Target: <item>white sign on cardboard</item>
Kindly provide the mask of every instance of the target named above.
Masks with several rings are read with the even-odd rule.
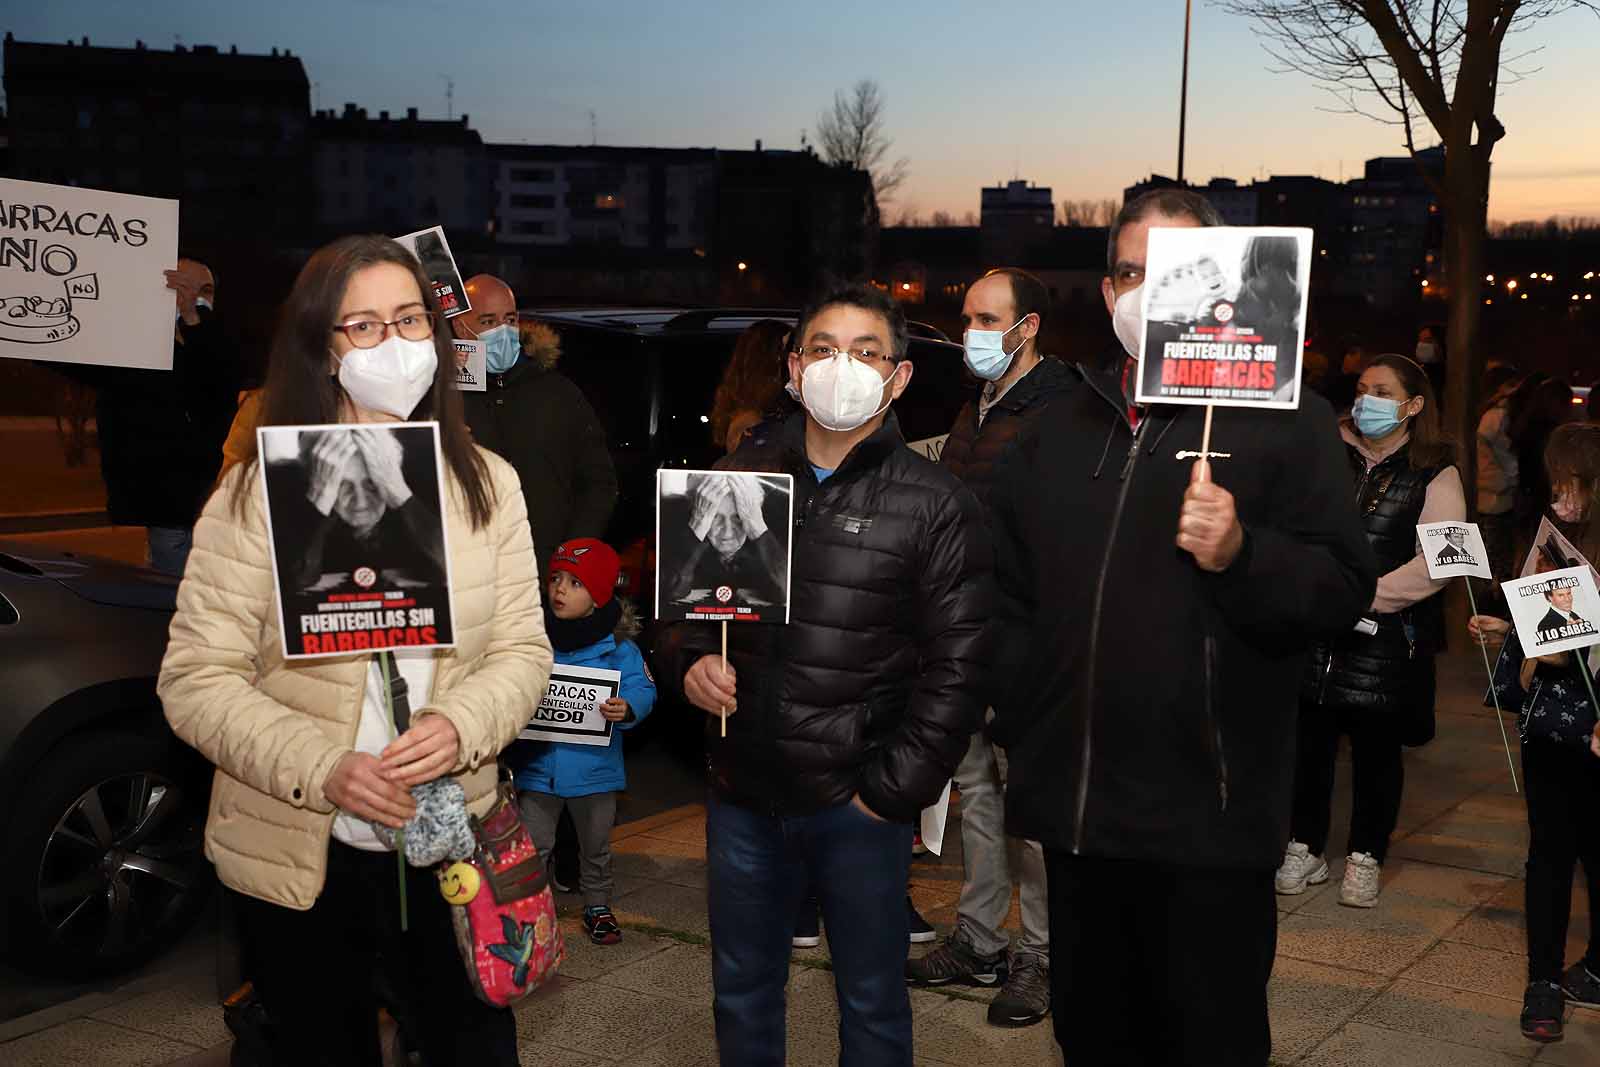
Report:
[[[605,719],[600,709],[601,704],[620,693],[621,673],[615,670],[556,664],[551,673],[545,697],[535,710],[528,726],[518,734],[521,739],[597,746],[610,744],[613,724]]]
[[[456,387],[461,391],[486,392],[487,369],[486,364],[486,345],[483,341],[466,339],[452,339],[456,361]]]
[[[929,852],[937,856],[942,856],[942,846],[947,823],[953,780],[947,782],[938,800],[932,805],[923,809],[920,815],[919,828],[923,844]]]
[[[171,370],[177,302],[162,273],[177,264],[179,201],[0,178],[0,357],[159,370]]]
[[[1141,295],[1140,359],[1135,398],[1138,403],[1214,405],[1293,409],[1299,404],[1313,231],[1305,228],[1267,227],[1151,228]]]
[[[447,319],[470,311],[470,301],[465,291],[463,279],[441,225],[393,238],[405,247],[419,260],[425,274],[431,281],[443,316]]]
[[[1600,595],[1590,568],[1581,565],[1515,579],[1502,585],[1524,653],[1529,657],[1563,652],[1600,644]]]
[[[1435,580],[1470,576],[1488,579],[1493,577],[1485,545],[1478,524],[1462,521],[1452,521],[1417,525],[1420,551],[1426,561],[1430,577]]]

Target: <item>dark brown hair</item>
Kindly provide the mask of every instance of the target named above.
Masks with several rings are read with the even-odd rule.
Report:
[[[339,403],[343,391],[331,369],[332,332],[351,277],[365,268],[390,263],[403,267],[414,277],[426,308],[434,315],[434,343],[438,360],[433,385],[409,416],[410,421],[437,421],[444,460],[463,496],[475,529],[487,525],[495,502],[486,463],[473,444],[465,422],[461,397],[455,385],[455,358],[449,332],[431,285],[417,260],[403,246],[381,235],[352,235],[334,241],[315,252],[301,270],[282,307],[271,346],[269,366],[263,390],[258,426],[330,424],[339,422]],[[248,470],[234,486],[231,504],[237,515],[254,482]],[[259,461],[256,438],[251,435],[242,462],[248,468]]]
[[[1408,397],[1423,396],[1424,406],[1421,412],[1410,419],[1408,448],[1409,464],[1416,469],[1457,463],[1456,445],[1444,432],[1434,390],[1426,374],[1416,362],[1402,355],[1389,353],[1377,356],[1367,368],[1379,366],[1389,369],[1395,374]]]
[[[787,341],[792,327],[778,320],[764,319],[754,323],[743,331],[736,342],[730,361],[717,388],[709,418],[712,437],[719,446],[724,443],[732,418],[741,411],[752,411],[763,417],[770,412],[782,394],[787,375]]]
[[[1555,428],[1551,433],[1545,450],[1544,461],[1550,485],[1556,490],[1572,484],[1584,495],[1586,510],[1575,531],[1567,527],[1580,552],[1592,563],[1600,559],[1600,422],[1569,422]],[[1547,506],[1549,501],[1539,501],[1541,507]]]
[[[1040,279],[1025,270],[1012,267],[1002,267],[990,270],[982,277],[1005,276],[1009,281],[1017,322],[1033,313],[1039,317],[1042,330],[1044,315],[1049,305],[1049,291]]]
[[[1189,218],[1201,226],[1223,226],[1223,220],[1214,206],[1202,195],[1191,190],[1173,187],[1150,190],[1125,203],[1108,232],[1107,261],[1107,276],[1116,277],[1117,242],[1121,231],[1125,226],[1153,215],[1162,215],[1174,218]]]

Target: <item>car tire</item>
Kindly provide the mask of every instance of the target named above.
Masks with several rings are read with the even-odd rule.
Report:
[[[136,734],[92,734],[68,739],[39,763],[11,816],[3,856],[8,885],[5,916],[9,932],[7,952],[17,967],[38,975],[79,980],[130,970],[171,946],[190,926],[215,881],[202,847],[207,788],[172,744]]]

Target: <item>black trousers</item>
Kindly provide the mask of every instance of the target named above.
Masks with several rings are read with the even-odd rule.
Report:
[[[1276,949],[1277,918],[1272,870],[1195,869],[1137,861],[1079,857],[1046,848],[1050,921],[1052,1006],[1055,1035],[1067,1063],[1112,1067],[1170,1065],[1177,1067],[1261,1067],[1268,1062],[1271,1045],[1266,993]]]
[[[1600,974],[1600,759],[1574,745],[1538,740],[1523,742],[1521,750],[1530,839],[1525,888],[1529,981],[1558,981],[1564,969],[1564,955],[1570,915],[1574,867],[1577,860],[1583,863],[1589,894],[1590,938],[1584,961],[1593,973]]]
[[[515,1022],[511,1011],[486,1005],[472,993],[454,939],[449,911],[432,870],[407,867],[408,933],[401,932],[396,855],[361,851],[334,841],[330,843],[327,883],[312,909],[302,912],[236,894],[235,899],[256,989],[274,1026],[274,1060],[279,1066],[379,1067],[380,1057],[375,980],[380,975],[405,1015],[429,1067],[518,1065]]]
[[[1301,702],[1299,715],[1297,760],[1291,828],[1292,839],[1308,846],[1313,855],[1323,855],[1329,835],[1336,760],[1341,735],[1349,735],[1352,760],[1352,811],[1347,851],[1369,853],[1382,865],[1398,818],[1404,782],[1402,748],[1395,713],[1357,710],[1336,710]]]

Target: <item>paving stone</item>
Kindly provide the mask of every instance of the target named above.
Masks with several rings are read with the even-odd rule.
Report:
[[[577,916],[566,916],[560,922],[566,949],[566,956],[559,973],[565,977],[585,980],[594,979],[636,963],[679,943],[669,938],[652,937],[635,930],[625,930],[621,943],[608,946],[597,945],[590,941]]]
[[[648,837],[704,848],[706,841],[706,817],[703,809],[697,814],[691,814],[680,820],[653,827],[648,833]]]
[[[1341,909],[1339,914],[1325,914],[1303,911],[1283,918],[1279,923],[1278,954],[1285,957],[1383,975],[1396,976],[1419,959],[1439,939],[1439,934],[1414,922],[1397,920],[1376,914],[1378,909]]]
[[[678,841],[641,834],[615,842],[612,849],[614,872],[618,875],[636,876],[683,886],[705,888],[707,875],[704,843],[703,838],[698,844]]]
[[[613,912],[622,923],[641,923],[702,937],[709,937],[710,929],[705,889],[672,884],[653,887],[615,898],[612,903]]]
[[[152,1033],[203,1049],[232,1042],[232,1036],[223,1021],[221,1008],[217,1004],[214,983],[190,983],[136,997],[93,1012],[91,1018],[130,1029]]]
[[[943,1006],[916,1019],[914,1045],[916,1062],[964,1067],[976,1064],[1062,1065],[1049,1020],[1027,1028],[1003,1028],[991,1026],[986,1019],[986,1004],[947,998]]]
[[[672,1030],[647,1048],[620,1061],[619,1067],[720,1067],[720,1062],[713,1018],[709,1010],[685,1025]]]
[[[1524,955],[1502,952],[1454,942],[1441,942],[1404,974],[1405,978],[1451,989],[1494,996],[1520,1003],[1526,984],[1526,961]]]
[[[1386,978],[1343,969],[1329,967],[1281,956],[1276,962],[1268,990],[1273,1055],[1275,1059],[1288,1060],[1305,1053],[1324,1040],[1384,988]]]
[[[1512,1055],[1490,1049],[1480,1049],[1386,1029],[1352,1021],[1299,1063],[1303,1067],[1475,1067],[1504,1067],[1529,1063],[1530,1055]]]
[[[542,1040],[523,1040],[518,1042],[518,1056],[521,1067],[606,1067],[614,1061],[595,1058],[585,1053],[559,1047]]]
[[[0,1045],[0,1061],[10,1067],[61,1067],[80,1064],[102,1064],[123,1067],[164,1064],[184,1058],[202,1050],[193,1045],[146,1032],[131,1030],[112,1024],[87,1018],[82,1018]]]
[[[1489,872],[1511,877],[1521,876],[1526,860],[1526,846],[1489,843],[1434,833],[1416,833],[1393,845],[1390,850],[1390,856],[1446,866]]]
[[[1563,1041],[1544,1047],[1534,1059],[1535,1064],[1557,1064],[1566,1067],[1593,1067],[1600,1062],[1600,1011],[1579,1008],[1569,1010],[1565,1023]]]
[[[659,1039],[664,1030],[673,1029],[705,1014],[704,1010],[680,1002],[597,983],[560,977],[517,1005],[516,1013],[519,1041],[551,1045],[597,1058],[616,1060],[640,1051]]]
[[[1523,1056],[1531,1054],[1530,1044],[1519,1030],[1520,1000],[1450,989],[1402,978],[1364,1008],[1357,1016],[1357,1021],[1430,1038]]]
[[[700,1005],[709,1009],[713,999],[711,953],[709,948],[691,945],[676,944],[639,961],[612,971],[600,980],[608,985]]]

